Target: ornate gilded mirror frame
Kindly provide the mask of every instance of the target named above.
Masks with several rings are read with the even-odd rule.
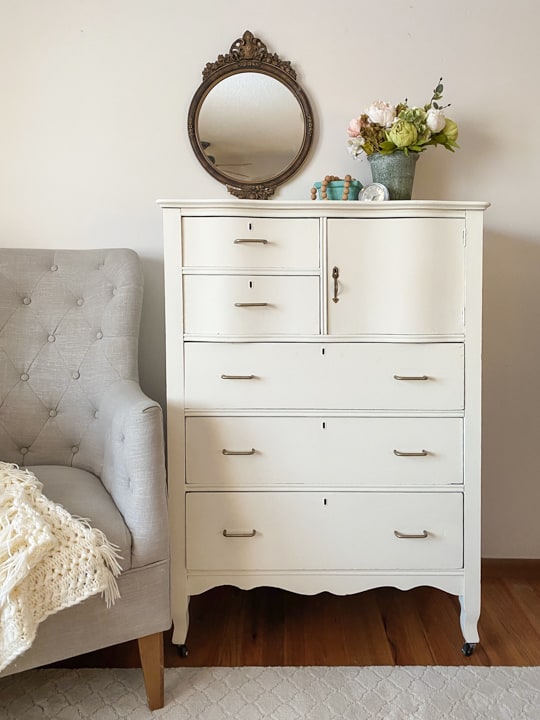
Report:
[[[277,54],[269,53],[265,44],[248,30],[242,37],[234,41],[226,55],[219,55],[215,62],[207,63],[202,74],[203,79],[190,104],[188,115],[188,133],[191,144],[197,158],[206,171],[227,187],[229,192],[239,198],[258,199],[269,199],[274,193],[275,189],[296,173],[306,159],[313,140],[313,116],[310,104],[306,95],[296,80],[296,74],[289,61],[282,60]],[[298,114],[304,124],[293,132],[298,132],[299,142],[292,150],[293,156],[284,160],[285,167],[280,167],[268,177],[258,177],[241,180],[232,172],[228,173],[221,170],[208,141],[200,136],[199,120],[204,103],[211,91],[223,81],[241,73],[257,73],[274,79],[283,85],[297,101],[299,107],[294,106],[294,112]],[[279,125],[279,117],[276,117],[276,125]],[[273,108],[270,100],[269,111]],[[245,162],[246,167],[252,163]],[[246,114],[251,111],[247,107]],[[265,147],[261,151],[264,156]]]

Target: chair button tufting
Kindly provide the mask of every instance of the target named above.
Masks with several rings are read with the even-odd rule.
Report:
[[[31,298],[29,297],[24,297],[22,301],[24,305],[30,305],[31,303]]]
[[[57,411],[55,409],[51,409],[49,412],[49,417],[56,417],[57,415]]]
[[[74,445],[71,449],[72,453],[74,453],[75,454],[79,452],[79,446]]]
[[[114,296],[117,295],[118,291],[117,288],[113,288],[112,291],[112,293]]]
[[[97,409],[94,414],[94,416],[96,419],[99,418],[99,412]]]
[[[21,373],[20,379],[23,381],[28,381],[29,379],[29,375],[27,373],[23,373],[22,375]]]
[[[20,453],[23,455],[27,454],[29,450],[27,447],[23,447],[21,448],[20,449]]]
[[[71,373],[72,378],[75,380],[79,379],[80,377],[80,373],[77,371],[75,371]]]
[[[58,270],[58,266],[55,264],[54,264],[50,267],[50,271],[54,272]]]
[[[103,337],[103,333],[102,331],[98,331],[96,334],[96,338],[98,339],[102,339]]]
[[[84,300],[82,298],[78,298],[80,299],[77,299],[77,304],[78,306],[82,306],[84,304]]]
[[[49,343],[51,343],[55,342],[56,339],[54,335],[49,335],[47,339]]]

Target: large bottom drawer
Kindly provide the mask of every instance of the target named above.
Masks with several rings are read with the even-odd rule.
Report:
[[[188,493],[186,510],[187,536],[187,570],[223,571],[320,570],[438,570],[462,568],[463,499],[461,493],[371,492],[213,492],[209,493]]]

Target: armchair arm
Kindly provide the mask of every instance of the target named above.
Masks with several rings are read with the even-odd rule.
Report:
[[[104,435],[104,456],[101,480],[123,516],[132,536],[132,550],[131,567],[138,567],[168,558],[168,545],[164,440],[162,410],[159,404],[145,396],[137,382],[122,380],[109,387],[100,409]]]

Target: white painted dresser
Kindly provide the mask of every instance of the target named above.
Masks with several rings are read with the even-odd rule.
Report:
[[[280,587],[306,595],[326,591],[345,595],[384,585],[407,589],[424,584],[460,596],[464,654],[470,654],[478,640],[477,628],[480,606],[481,311],[482,235],[484,203],[417,201],[380,203],[223,201],[160,201],[164,213],[167,362],[168,469],[170,505],[174,642],[185,648],[190,596],[219,585]]]

